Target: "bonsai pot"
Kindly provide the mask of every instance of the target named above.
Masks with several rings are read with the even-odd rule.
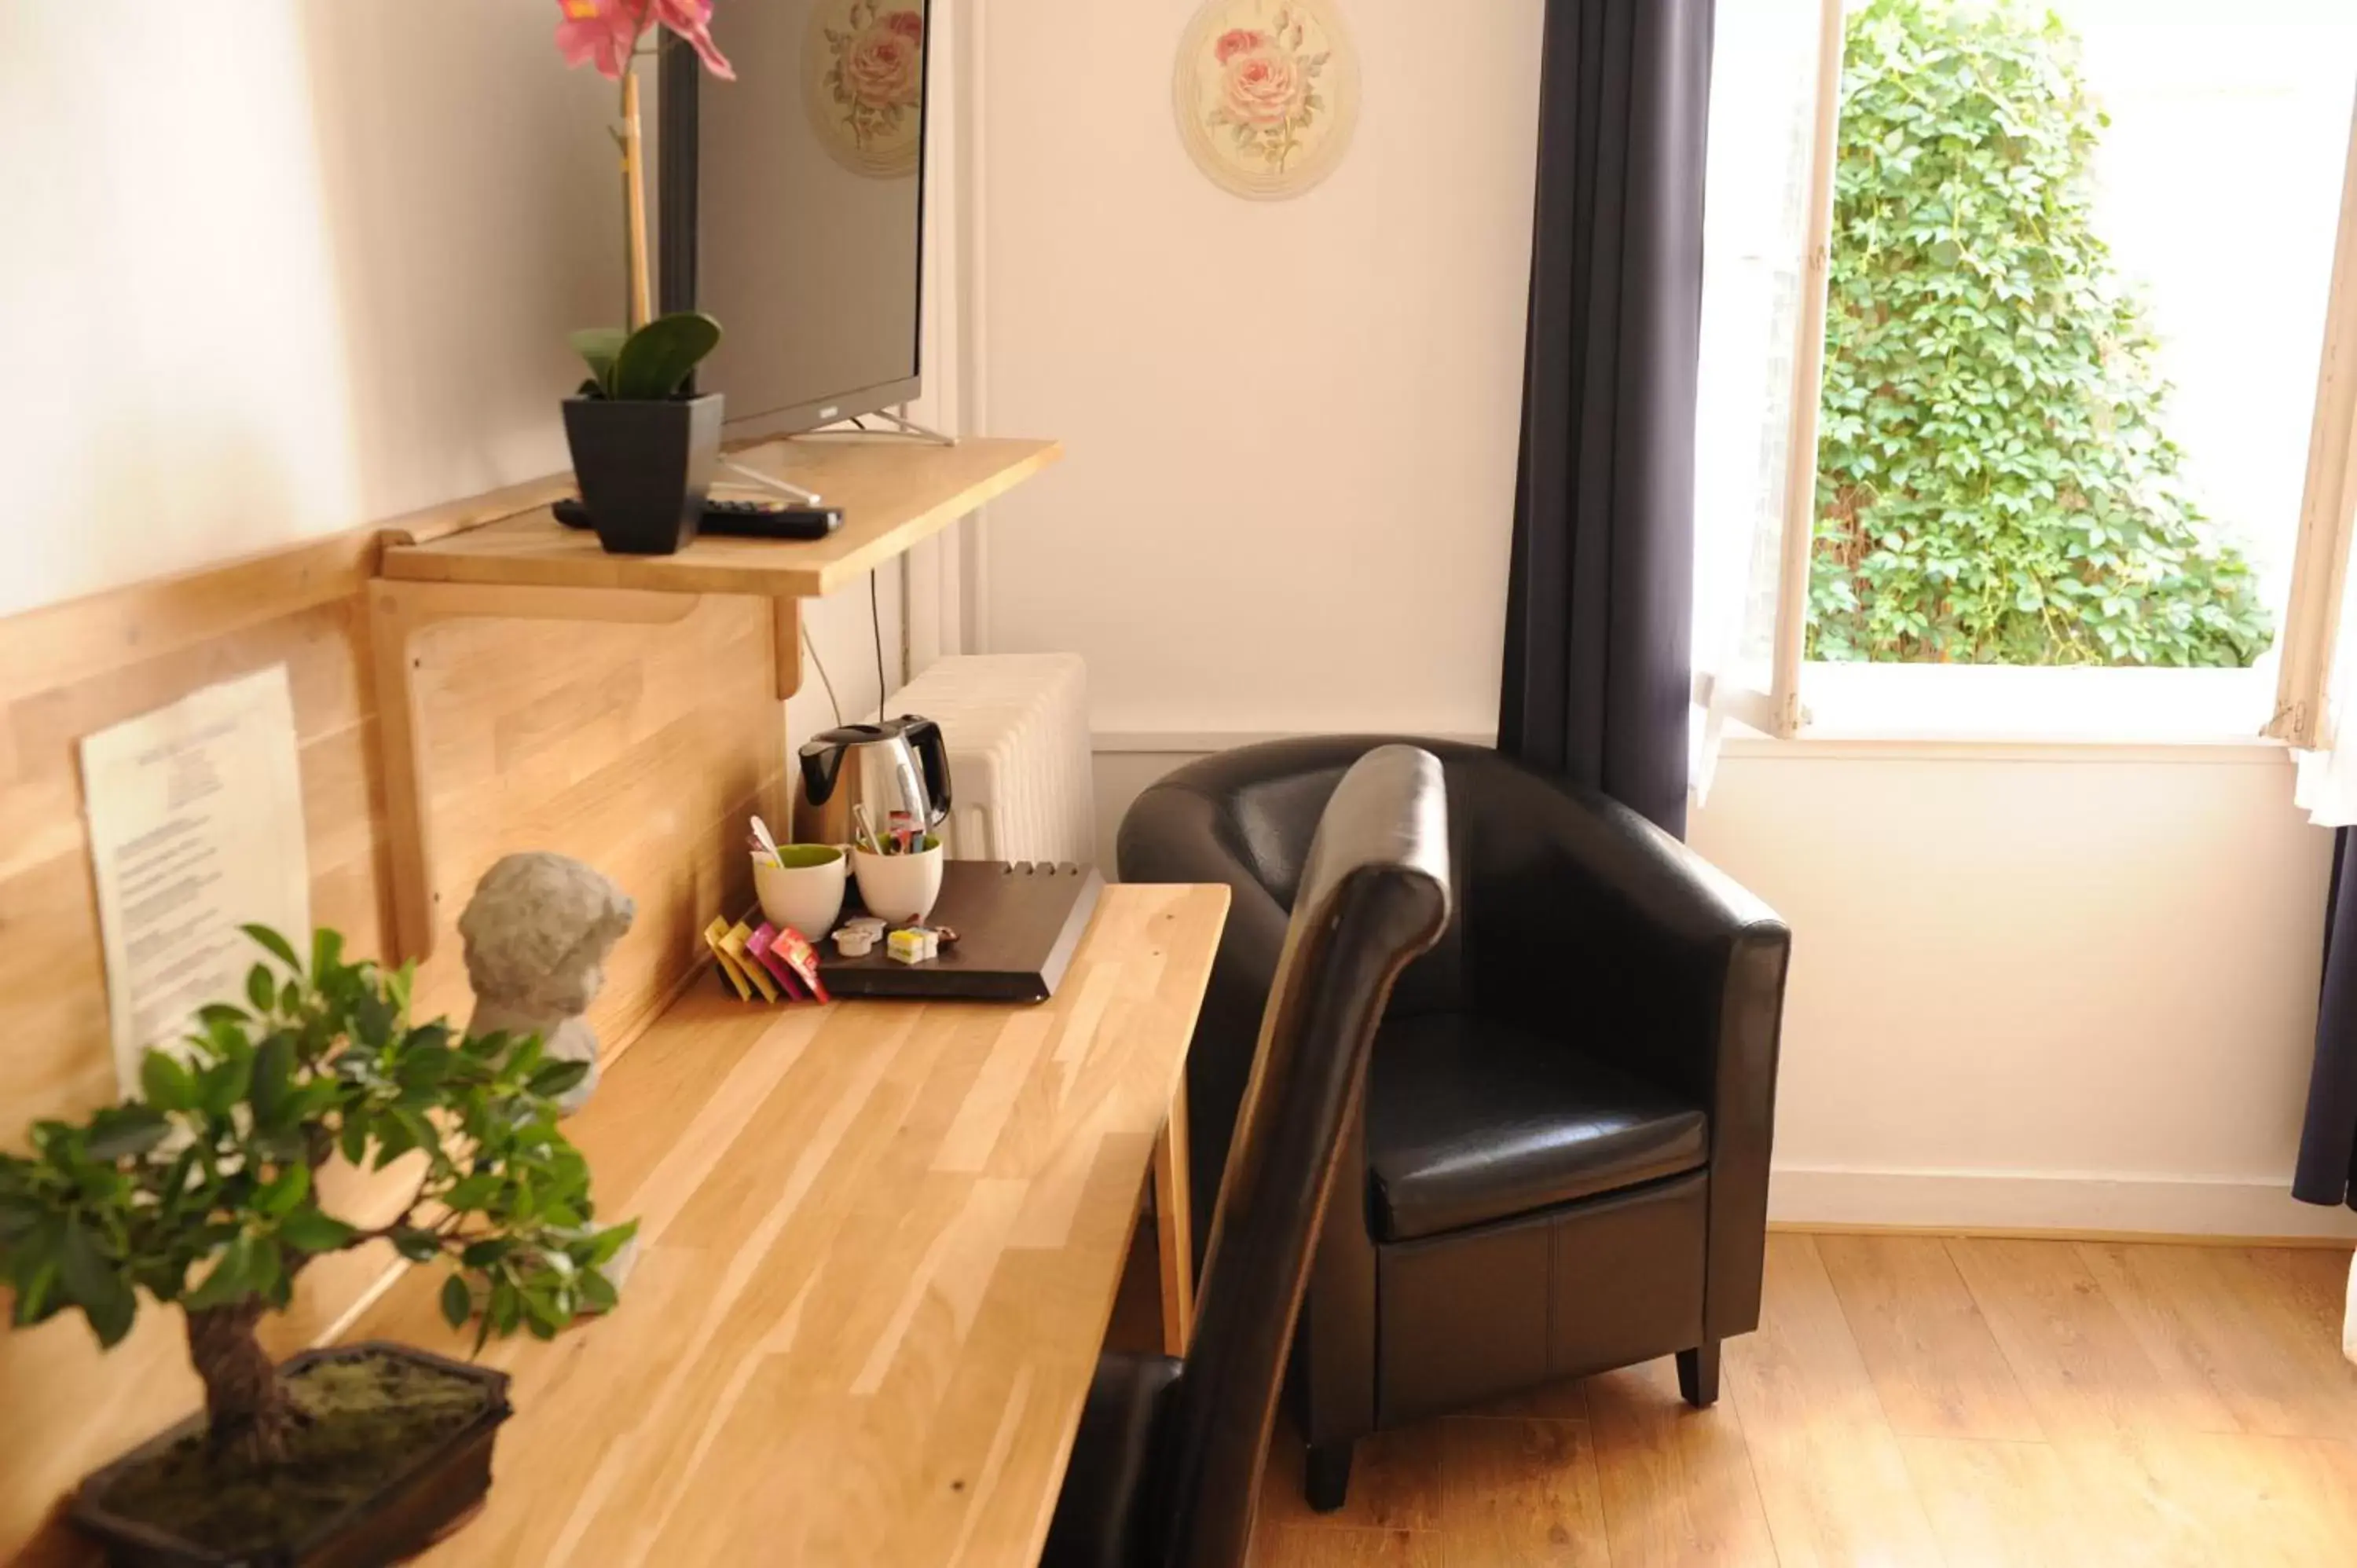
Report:
[[[574,396],[564,403],[565,426],[580,496],[606,551],[618,553],[670,554],[694,542],[717,461],[724,398],[716,393],[686,400],[635,401]]]
[[[224,1479],[204,1454],[205,1419],[199,1412],[86,1477],[70,1509],[74,1526],[102,1543],[112,1568],[368,1568],[406,1560],[443,1537],[479,1507],[489,1490],[496,1429],[512,1412],[505,1396],[508,1375],[393,1343],[366,1342],[300,1354],[281,1364],[280,1376],[312,1417],[298,1430],[282,1472],[286,1481]],[[367,1402],[369,1387],[390,1388],[433,1388],[432,1404]],[[256,1523],[257,1505],[276,1523]]]

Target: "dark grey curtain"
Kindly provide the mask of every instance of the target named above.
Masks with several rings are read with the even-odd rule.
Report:
[[[2351,866],[2352,829],[2338,832],[2326,922],[2324,968],[2309,1096],[2293,1195],[2312,1204],[2357,1207],[2357,867]]]
[[[1605,790],[1676,834],[1684,832],[1690,691],[1695,418],[1702,274],[1703,189],[1714,0],[1549,0],[1544,34],[1537,197],[1522,446],[1510,585],[1499,746],[1510,755]]]

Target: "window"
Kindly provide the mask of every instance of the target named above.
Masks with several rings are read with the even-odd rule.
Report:
[[[1717,725],[1732,717],[1767,731],[2144,737],[2254,736],[2320,679],[2346,573],[2326,562],[2348,532],[2319,521],[2317,472],[2347,465],[2348,421],[2318,405],[2318,363],[2334,285],[2357,103],[2357,7],[2323,0],[1767,0],[1723,12],[1714,89],[1697,488],[1697,693]]]

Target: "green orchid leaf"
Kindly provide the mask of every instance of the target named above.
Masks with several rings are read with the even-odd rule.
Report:
[[[641,327],[622,344],[606,381],[610,396],[619,401],[659,401],[675,396],[698,365],[718,344],[723,334],[718,322],[707,315],[690,311],[662,317]]]
[[[630,335],[626,329],[614,328],[598,328],[576,330],[570,335],[571,345],[587,364],[592,374],[587,390],[594,390],[597,395],[612,397],[616,363]]]

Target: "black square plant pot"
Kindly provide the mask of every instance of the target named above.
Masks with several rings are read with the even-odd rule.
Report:
[[[624,401],[576,397],[564,403],[566,433],[581,498],[604,548],[611,553],[673,554],[694,541],[717,463],[724,398],[716,392],[686,401]]]
[[[406,1561],[450,1532],[482,1503],[490,1487],[492,1453],[498,1427],[511,1416],[505,1372],[452,1360],[397,1342],[370,1341],[301,1353],[280,1364],[282,1378],[321,1361],[381,1357],[427,1366],[457,1380],[480,1384],[485,1399],[480,1412],[397,1473],[388,1474],[373,1496],[330,1519],[303,1539],[259,1552],[224,1553],[111,1510],[106,1498],[118,1477],[202,1429],[202,1412],[155,1436],[84,1479],[70,1508],[73,1525],[102,1546],[109,1568],[371,1568]]]

